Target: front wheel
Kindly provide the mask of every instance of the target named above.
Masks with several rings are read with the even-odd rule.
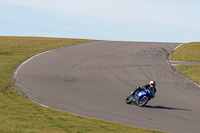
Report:
[[[133,96],[131,95],[126,98],[126,102],[127,104],[131,104],[133,101]]]
[[[136,99],[136,102],[139,107],[143,107],[144,106],[148,103],[149,99],[149,97],[144,95],[145,96],[141,96],[138,102]]]

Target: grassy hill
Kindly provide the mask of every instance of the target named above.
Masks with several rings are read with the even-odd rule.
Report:
[[[169,60],[178,61],[195,62],[200,62],[200,42],[194,42],[192,43],[188,43],[184,44],[179,48],[172,53],[169,57]],[[200,65],[175,65],[174,68],[182,74],[196,83],[200,85]]]
[[[47,133],[51,132],[55,133],[70,132],[74,133],[89,132],[95,133],[96,132],[123,132],[146,133],[156,133],[159,131],[154,131],[146,130],[115,123],[90,118],[86,118],[78,116],[68,113],[58,111],[40,106],[27,100],[24,96],[20,94],[14,83],[13,79],[13,75],[17,67],[23,62],[33,56],[39,53],[53,49],[57,48],[90,41],[94,41],[95,40],[77,39],[55,38],[22,37],[5,37],[1,36],[0,39],[0,132],[11,133],[15,132],[19,133],[24,132],[22,133],[30,132]]]

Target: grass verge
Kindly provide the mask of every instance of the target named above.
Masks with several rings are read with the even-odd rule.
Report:
[[[178,61],[195,62],[200,62],[200,42],[192,42],[194,43],[190,43],[184,44],[176,50],[169,56],[169,60]],[[173,67],[182,74],[196,83],[200,85],[200,65],[174,65]]]
[[[169,56],[169,60],[178,61],[194,62],[200,62],[200,42],[195,42],[191,43],[188,43],[184,44],[176,50]]]
[[[200,75],[199,77],[200,73],[200,65],[177,65],[173,66],[173,67],[182,74],[189,79],[193,81],[199,85],[200,85]]]
[[[52,132],[56,133],[69,132],[75,133],[88,132],[124,132],[147,133],[158,133],[158,131],[154,131],[141,129],[120,124],[89,118],[82,117],[67,113],[43,107],[29,101],[22,95],[18,92],[13,80],[13,74],[18,66],[23,62],[33,56],[37,54],[48,50],[71,45],[86,42],[93,40],[76,39],[56,38],[48,38],[26,37],[0,37],[0,132],[4,132],[8,133],[12,132],[30,132],[47,133]]]

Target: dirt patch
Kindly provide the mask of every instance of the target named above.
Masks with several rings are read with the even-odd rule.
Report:
[[[17,90],[14,83],[10,83],[6,85],[3,89],[4,90],[8,90],[15,91],[16,93]]]

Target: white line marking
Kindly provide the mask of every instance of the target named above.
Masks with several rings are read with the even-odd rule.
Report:
[[[167,62],[171,67],[173,69],[180,75],[192,83],[198,87],[200,87],[200,85],[199,85],[186,77],[179,72],[173,67],[172,67],[171,63],[170,63],[168,58],[167,57]],[[179,45],[175,48],[174,49],[170,54],[169,52],[169,55],[177,49],[185,43]]]
[[[175,49],[174,47],[174,51],[184,44],[185,43],[178,45]]]
[[[50,107],[43,104],[37,102],[28,97],[25,93],[20,90],[18,86],[19,86],[16,82],[16,77],[19,70],[22,66],[28,62],[36,57],[49,52],[56,50],[57,49],[52,49],[54,50],[48,50],[50,51],[43,52],[34,56],[33,56],[27,60],[22,63],[16,70],[14,76],[14,81],[20,91],[25,94],[26,98],[31,101],[35,103],[44,107],[50,108]]]

